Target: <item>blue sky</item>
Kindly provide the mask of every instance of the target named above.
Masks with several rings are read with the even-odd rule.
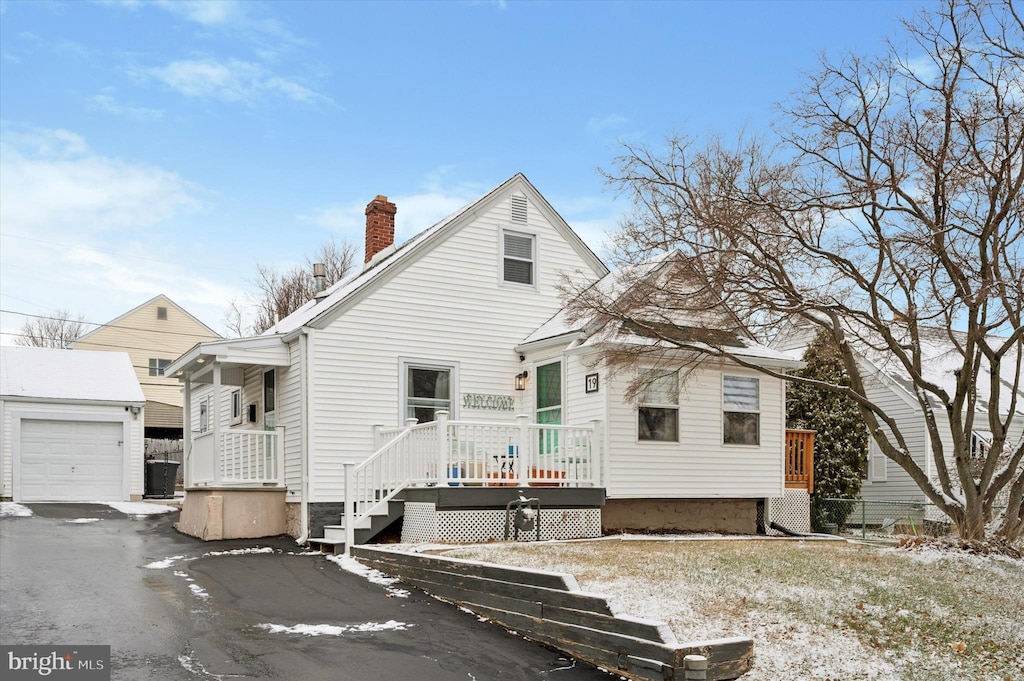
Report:
[[[363,207],[378,193],[397,203],[397,238],[400,242],[521,171],[598,253],[627,206],[606,188],[597,168],[609,166],[623,141],[654,144],[671,132],[701,136],[763,130],[774,116],[775,104],[800,87],[823,53],[876,53],[917,2],[380,2],[54,1],[0,0],[0,309],[0,343],[9,344],[25,318],[11,312],[45,314],[62,307],[93,322],[105,322],[162,292],[218,331],[224,331],[224,315],[230,299],[244,301],[258,262],[284,269],[298,263],[331,235],[362,245]]]

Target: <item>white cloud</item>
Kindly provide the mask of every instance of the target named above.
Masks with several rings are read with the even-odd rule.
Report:
[[[122,104],[111,95],[103,93],[92,96],[88,101],[87,105],[90,110],[107,112],[118,116],[122,116],[139,120],[155,120],[161,118],[163,114],[162,110],[138,107]]]
[[[610,130],[623,127],[630,120],[626,117],[617,113],[613,113],[599,117],[595,117],[588,120],[586,126],[589,133],[601,133]]]
[[[207,59],[173,61],[165,66],[148,69],[144,75],[154,78],[186,96],[193,98],[216,99],[226,102],[237,102],[252,104],[267,96],[280,95],[292,100],[307,104],[329,102],[329,99],[294,81],[273,74],[259,64],[235,59],[223,60]]]
[[[5,132],[0,140],[0,166],[4,180],[0,187],[0,214],[5,230],[30,235],[60,232],[82,233],[145,228],[181,210],[197,207],[196,188],[175,173],[144,164],[135,164],[93,153],[80,135],[64,130],[30,130],[23,132]]]
[[[66,130],[10,129],[0,131],[0,237],[0,294],[3,308],[36,314],[64,308],[93,322],[104,322],[161,292],[166,294],[215,328],[220,328],[226,301],[239,293],[233,285],[238,275],[218,270],[213,276],[196,275],[194,262],[181,256],[192,246],[178,242],[182,230],[176,221],[199,210],[210,193],[169,170],[99,154],[79,135]],[[5,314],[2,319],[3,343],[9,343],[25,318]]]
[[[240,3],[234,0],[157,0],[156,5],[167,11],[184,17],[190,20],[205,26],[220,26],[232,21],[241,19],[244,15],[244,10]]]
[[[443,185],[443,176],[449,169],[441,168],[427,176],[422,191],[406,194],[388,195],[389,200],[397,205],[396,224],[396,242],[400,243],[429,227],[479,197],[485,190],[474,184]],[[365,201],[358,200],[343,204],[334,204],[316,209],[306,214],[300,215],[299,219],[322,226],[360,245],[363,241],[365,222],[365,206],[375,197],[367,196]]]

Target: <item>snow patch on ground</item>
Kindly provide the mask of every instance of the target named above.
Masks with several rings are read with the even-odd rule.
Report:
[[[127,515],[149,515],[162,514],[172,512],[177,512],[179,509],[175,507],[157,504],[142,502],[93,502],[106,505],[118,511]]]
[[[163,569],[171,566],[175,561],[185,559],[184,555],[179,555],[166,558],[162,560],[152,562],[143,566],[144,568],[153,569]]]
[[[307,636],[339,636],[352,632],[362,633],[388,631],[403,631],[414,625],[391,620],[382,623],[370,622],[361,624],[345,626],[322,624],[298,624],[291,626],[267,623],[263,623],[257,626],[272,633],[278,633],[299,634]]]
[[[79,518],[65,521],[66,523],[71,524],[85,524],[98,522],[102,519],[99,518]]]
[[[214,556],[237,555],[260,554],[274,553],[275,549],[271,547],[260,547],[258,548],[250,548],[208,552],[203,554],[203,557]]]
[[[211,598],[210,597],[209,593],[204,589],[198,585],[191,582],[188,586],[191,592],[198,597],[205,599]],[[193,580],[189,579],[188,581],[192,582]]]
[[[33,516],[32,511],[27,507],[15,502],[0,502],[0,517],[29,517]]]
[[[365,566],[349,556],[339,555],[328,555],[327,559],[347,571],[360,576],[373,583],[383,586],[394,597],[405,598],[409,596],[409,591],[393,587],[399,580],[374,569]]]

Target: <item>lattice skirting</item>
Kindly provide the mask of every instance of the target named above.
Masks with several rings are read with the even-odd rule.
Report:
[[[479,542],[503,540],[506,520],[506,511],[502,509],[438,511],[433,503],[406,502],[403,523],[402,541],[407,543],[430,542]],[[541,508],[541,540],[601,537],[601,509],[545,509]],[[527,533],[520,532],[520,540],[533,540],[536,536],[535,530]]]
[[[806,490],[800,489],[790,489],[786,488],[782,498],[768,499],[770,521],[796,532],[811,533],[810,513],[809,504],[810,496]],[[779,536],[783,534],[768,527],[767,534],[771,536]]]

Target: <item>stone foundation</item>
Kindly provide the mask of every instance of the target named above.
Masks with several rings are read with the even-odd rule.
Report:
[[[603,531],[611,533],[635,531],[640,532],[713,532],[733,534],[757,534],[757,499],[607,499],[602,514]]]

